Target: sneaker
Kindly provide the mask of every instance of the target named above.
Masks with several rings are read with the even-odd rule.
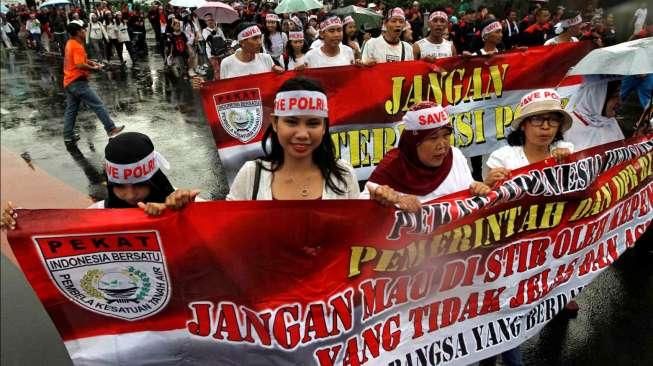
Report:
[[[121,132],[122,132],[125,127],[124,125],[120,125],[122,126],[117,126],[107,133],[109,138],[113,137],[117,135]]]
[[[81,138],[79,134],[75,133],[72,137],[64,137],[64,142],[67,143],[74,143],[80,140],[80,138]]]

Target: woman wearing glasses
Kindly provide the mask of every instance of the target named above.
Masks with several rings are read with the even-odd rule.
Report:
[[[562,141],[563,133],[571,127],[572,117],[562,108],[560,98],[556,91],[552,89],[540,89],[527,94],[522,98],[519,106],[520,114],[511,124],[512,130],[507,139],[509,146],[502,147],[491,154],[486,163],[489,170],[484,182],[491,187],[510,177],[511,171],[543,160],[552,156],[559,160],[572,153],[574,148],[573,144]],[[502,353],[501,357],[505,365],[522,365],[521,354],[518,346]],[[565,308],[568,316],[575,317],[578,311],[578,304],[572,299]],[[493,356],[480,362],[480,366],[494,365],[498,356]]]
[[[560,98],[556,91],[552,89],[539,89],[524,96],[520,103],[521,115],[511,123],[512,131],[507,138],[509,146],[502,147],[491,154],[486,163],[489,171],[484,181],[487,185],[492,186],[510,176],[510,171],[541,161],[549,157],[553,157],[559,160],[573,152],[574,148],[573,144],[562,140],[563,133],[571,127],[572,117],[562,108]]]

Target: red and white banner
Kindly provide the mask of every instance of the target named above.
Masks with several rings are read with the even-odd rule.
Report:
[[[25,275],[58,329],[76,365],[152,364],[325,365],[414,365],[426,360],[429,365],[468,364],[517,346],[536,333],[603,270],[634,244],[653,220],[653,134],[644,138],[614,143],[575,154],[566,164],[547,161],[519,169],[486,197],[471,197],[463,191],[426,204],[414,215],[362,200],[205,202],[192,204],[179,212],[167,212],[161,217],[148,217],[139,209],[89,210],[18,210],[18,227],[8,238]]]
[[[290,71],[280,75],[269,73],[236,78],[208,83],[201,91],[205,115],[211,127],[227,177],[231,181],[244,162],[262,156],[261,139],[271,119],[275,95],[282,83],[292,77],[300,75],[319,80],[326,90],[328,97],[330,132],[338,156],[349,161],[355,169],[359,180],[367,179],[384,154],[397,145],[403,126],[399,124],[402,114],[415,103],[429,99],[447,107],[454,127],[453,144],[462,149],[466,157],[489,153],[503,145],[521,97],[530,91],[541,88],[557,88],[565,105],[582,81],[581,77],[564,78],[568,70],[593,48],[591,42],[561,44],[554,47],[537,47],[522,51],[468,58],[458,57],[439,59],[435,64],[421,61],[379,64],[372,67],[347,66],[343,67],[312,69],[299,72]]]

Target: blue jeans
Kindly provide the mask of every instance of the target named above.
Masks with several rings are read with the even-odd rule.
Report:
[[[637,75],[627,76],[622,80],[621,87],[621,100],[626,100],[633,90],[636,90],[640,103],[643,108],[647,108],[651,100],[653,89],[653,74],[643,75],[645,76]]]
[[[107,133],[116,127],[102,101],[90,87],[87,80],[75,80],[65,88],[66,100],[66,106],[64,116],[64,132],[63,130],[64,139],[71,139],[74,134],[74,128],[81,101],[84,102],[87,106],[93,110],[104,126]]]

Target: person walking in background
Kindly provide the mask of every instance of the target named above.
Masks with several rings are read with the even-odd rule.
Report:
[[[64,89],[66,97],[66,104],[64,116],[64,141],[67,143],[75,143],[80,137],[74,131],[77,116],[81,102],[84,102],[89,108],[93,110],[103,124],[109,138],[123,131],[124,127],[115,125],[102,101],[93,90],[89,87],[88,77],[91,71],[102,70],[102,65],[87,59],[87,55],[84,46],[84,41],[86,37],[86,32],[82,21],[72,21],[67,27],[70,37],[66,45],[64,61]]]

